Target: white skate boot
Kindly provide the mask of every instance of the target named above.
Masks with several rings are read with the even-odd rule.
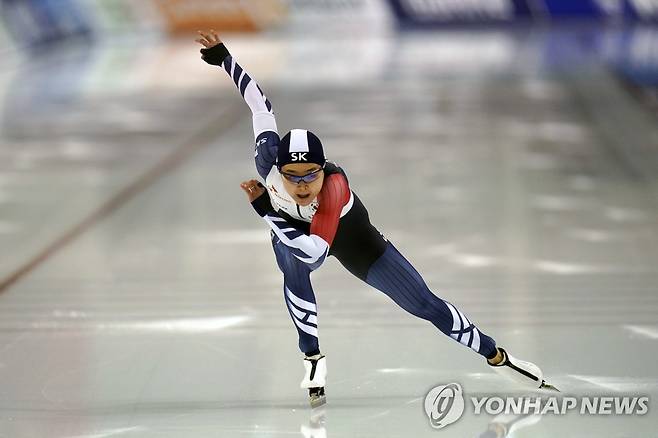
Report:
[[[311,407],[314,408],[324,405],[326,402],[324,387],[326,383],[327,368],[326,363],[326,359],[324,355],[318,354],[316,355],[304,358],[305,375],[300,385],[301,388],[309,390],[309,399]]]
[[[503,355],[503,360],[499,363],[495,365],[488,362],[491,367],[498,373],[522,385],[537,388],[554,390],[560,392],[554,386],[545,382],[541,369],[536,365],[530,362],[519,360],[508,354],[505,349],[498,347],[498,349]]]

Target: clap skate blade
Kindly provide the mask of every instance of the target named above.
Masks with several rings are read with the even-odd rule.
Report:
[[[322,406],[326,403],[326,397],[324,387],[318,388],[309,388],[309,400],[311,408],[316,408]]]

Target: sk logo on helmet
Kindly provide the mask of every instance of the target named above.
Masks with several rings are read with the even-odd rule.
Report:
[[[292,160],[293,162],[298,161],[307,161],[307,157],[306,156],[308,152],[292,152],[291,154]]]
[[[457,421],[462,415],[464,411],[464,400],[461,386],[456,383],[452,383],[445,385],[436,387],[429,391],[425,399],[424,407],[432,427],[438,429],[442,428]]]

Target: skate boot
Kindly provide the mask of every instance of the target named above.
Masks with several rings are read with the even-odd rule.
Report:
[[[327,373],[326,360],[325,356],[320,354],[304,358],[305,375],[300,385],[301,388],[309,390],[309,401],[312,408],[316,408],[325,404],[326,400],[324,387],[326,383],[326,377]]]
[[[503,356],[503,360],[499,363],[495,365],[488,363],[496,372],[512,380],[525,386],[530,386],[534,388],[546,389],[558,391],[554,386],[545,382],[541,369],[536,365],[530,362],[519,360],[508,354],[505,349],[498,347]]]

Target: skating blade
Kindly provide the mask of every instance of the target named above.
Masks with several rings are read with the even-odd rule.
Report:
[[[542,381],[542,385],[541,383],[540,389],[544,389],[557,392],[561,392],[559,389],[552,385],[547,383],[544,381]]]

